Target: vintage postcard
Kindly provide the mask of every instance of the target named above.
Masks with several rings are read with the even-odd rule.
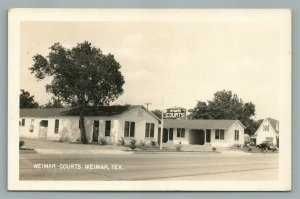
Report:
[[[291,11],[285,9],[79,9],[12,9],[8,11],[9,24],[8,107],[8,190],[22,190],[119,191],[290,191],[291,184]]]

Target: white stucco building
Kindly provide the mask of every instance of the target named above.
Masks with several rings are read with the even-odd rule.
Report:
[[[223,147],[228,147],[232,146],[236,144],[244,144],[244,132],[245,126],[238,120],[205,120],[175,119],[164,119],[164,126],[163,137],[162,139],[163,143],[170,143],[179,144],[177,143],[186,144],[207,145]]]
[[[279,121],[271,118],[267,118],[265,119],[264,119],[260,126],[255,133],[254,136],[256,139],[256,143],[257,145],[265,142],[273,143],[273,144],[278,146],[279,144]]]
[[[86,134],[88,142],[93,142],[97,143],[101,139],[105,139],[107,143],[116,144],[122,138],[128,143],[132,138],[138,142],[142,141],[148,144],[152,141],[160,143],[160,134],[161,122],[159,118],[142,106],[127,106],[110,106],[90,107],[85,109],[85,124]],[[237,144],[244,144],[244,126],[239,120],[200,120],[178,119],[164,119],[162,142],[164,143],[200,145],[206,145],[228,147]],[[79,117],[79,109],[73,108],[43,108],[39,109],[20,109],[20,137],[29,138],[56,140],[75,142],[80,140]]]
[[[99,142],[99,140],[104,138],[109,143],[117,143],[123,136],[126,142],[133,138],[138,141],[141,140],[148,142],[152,140],[157,140],[159,119],[153,114],[142,106],[103,106],[99,107],[92,107],[85,110],[85,128],[88,142]],[[20,137],[31,138],[35,138],[55,140],[61,140],[74,142],[80,140],[79,117],[79,109],[63,108],[42,108],[40,109],[20,109]]]

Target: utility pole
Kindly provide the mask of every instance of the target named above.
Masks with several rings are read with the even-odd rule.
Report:
[[[148,111],[148,106],[152,104],[153,103],[146,102],[148,103],[143,103],[147,106],[146,107]]]

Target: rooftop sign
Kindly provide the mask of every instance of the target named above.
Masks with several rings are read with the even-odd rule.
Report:
[[[165,117],[168,118],[182,118],[186,116],[186,109],[178,107],[173,107],[175,108],[170,108],[166,110]]]

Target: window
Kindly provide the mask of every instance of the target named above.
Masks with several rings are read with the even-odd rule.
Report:
[[[234,140],[239,140],[239,130],[235,130],[235,135]]]
[[[25,126],[25,119],[22,119],[21,126]]]
[[[124,137],[134,137],[135,131],[135,122],[133,122],[125,121],[124,132]]]
[[[55,124],[54,133],[57,134],[58,134],[59,130],[59,119],[55,119]]]
[[[177,137],[179,137],[184,138],[185,136],[185,128],[177,128]]]
[[[148,138],[153,138],[154,136],[154,123],[146,123],[145,128],[145,137]]]
[[[264,125],[263,127],[263,131],[269,131],[269,125]]]
[[[154,131],[155,127],[154,123],[151,123],[150,126],[150,137],[154,137]]]
[[[224,140],[224,129],[216,129],[215,132],[215,139],[218,140]]]
[[[273,137],[266,137],[266,141],[271,142],[273,142]]]
[[[105,136],[110,136],[111,130],[111,121],[106,121],[105,126]]]

